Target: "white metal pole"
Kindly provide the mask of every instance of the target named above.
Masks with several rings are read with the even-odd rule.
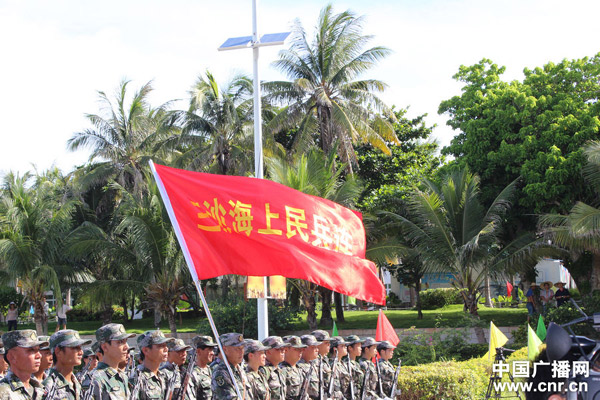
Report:
[[[258,68],[259,54],[259,47],[257,46],[259,39],[257,19],[257,0],[252,0],[252,7],[253,51],[253,67],[254,121],[254,140],[255,162],[255,177],[259,179],[263,179],[263,163],[262,140],[261,100],[260,84]],[[268,337],[268,305],[266,296],[267,294],[267,279],[265,276],[264,281],[265,298],[257,298],[258,339],[262,341],[264,338]]]

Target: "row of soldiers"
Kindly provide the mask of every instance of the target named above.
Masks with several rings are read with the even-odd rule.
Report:
[[[0,400],[201,400],[208,399],[281,400],[372,399],[395,398],[400,394],[396,387],[399,368],[394,368],[390,362],[394,348],[389,342],[378,342],[371,338],[329,336],[326,331],[319,330],[305,336],[271,336],[261,341],[244,339],[239,333],[227,333],[219,337],[224,352],[215,357],[217,346],[209,336],[195,336],[192,341],[193,346],[188,346],[180,339],[168,338],[159,330],[145,332],[136,338],[139,351],[139,365],[135,367],[135,360],[126,341],[136,334],[128,333],[121,324],[106,324],[96,331],[95,351],[82,349],[92,342],[80,338],[76,330],[60,330],[48,338],[38,337],[33,330],[12,331],[2,335],[3,347],[0,351],[9,369],[0,382]],[[52,367],[46,371],[41,355],[47,350],[51,355]],[[83,362],[83,367],[77,375],[74,371]],[[377,353],[380,357],[376,363],[371,361]],[[0,373],[4,372],[0,363]]]

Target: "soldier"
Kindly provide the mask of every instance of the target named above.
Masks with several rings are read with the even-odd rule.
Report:
[[[391,393],[394,382],[395,371],[396,369],[389,360],[393,357],[395,347],[387,341],[382,341],[377,346],[377,350],[381,359],[378,360],[381,383],[385,396],[393,398],[400,396],[400,392],[397,388],[396,393]]]
[[[332,394],[334,398],[342,398],[351,399],[350,390],[350,376],[347,364],[343,361],[347,355],[347,343],[341,336],[336,336],[332,337],[331,346],[335,357],[332,361],[332,368],[333,392]]]
[[[265,351],[270,349],[257,340],[248,340],[244,347],[245,354],[244,358],[247,364],[246,373],[250,389],[251,398],[258,400],[269,400],[271,399],[269,386],[264,374],[259,371],[265,367],[266,357]]]
[[[98,363],[97,359],[93,351],[89,347],[88,349],[84,349],[83,353],[82,362],[82,367],[80,371],[75,375],[82,384],[83,388],[83,381],[89,380],[89,376],[91,376],[92,371],[95,369]],[[89,387],[89,381],[88,383],[85,388]]]
[[[48,376],[43,383],[48,393],[54,393],[53,398],[58,398],[62,400],[78,400],[81,396],[81,386],[79,381],[73,373],[74,367],[81,364],[83,354],[82,345],[91,343],[91,340],[82,340],[79,336],[79,332],[72,330],[62,330],[53,334],[50,338],[49,346],[53,356],[53,366],[49,371]]]
[[[237,387],[243,399],[247,399],[249,390],[248,381],[245,373],[241,365],[244,354],[244,339],[242,335],[238,333],[228,333],[220,335],[219,339],[223,347],[224,354],[226,357],[232,370]],[[213,372],[211,385],[213,398],[221,400],[229,400],[238,398],[233,382],[226,365],[224,361],[216,364]]]
[[[41,359],[39,350],[40,346],[47,346],[48,342],[39,341],[35,331],[33,330],[19,330],[7,332],[1,336],[5,351],[4,358],[10,366],[10,370],[4,378],[0,382],[0,399],[5,400],[39,400],[43,397],[44,389],[40,382],[32,377],[33,373],[38,371]]]
[[[166,369],[160,369],[160,364],[166,362],[168,355],[168,350],[167,343],[175,340],[172,338],[166,338],[160,330],[146,331],[137,338],[137,344],[140,351],[140,357],[142,361],[136,381],[130,379],[130,383],[134,386],[139,385],[140,389],[137,393],[137,397],[130,399],[135,400],[157,399],[157,398],[170,400],[169,395],[175,388],[175,381],[176,375]]]
[[[320,396],[320,387],[321,383],[319,377],[319,364],[318,360],[319,352],[318,346],[322,344],[312,335],[303,335],[301,338],[302,343],[307,346],[302,353],[301,359],[298,363],[298,367],[303,370],[305,376],[307,376],[311,368],[313,369],[311,374],[307,392],[310,399],[318,400]]]
[[[174,380],[175,384],[174,391],[174,396],[178,395],[181,385],[181,379],[183,366],[186,360],[187,355],[187,351],[191,349],[192,347],[185,344],[185,342],[181,339],[175,339],[167,343],[168,352],[167,361],[159,368],[169,370],[172,374],[175,374]]]
[[[127,375],[117,369],[119,364],[126,360],[129,348],[126,340],[135,336],[135,334],[128,334],[121,324],[110,323],[99,328],[95,333],[97,341],[99,345],[99,350],[102,354],[102,359],[93,373],[90,382],[91,397],[95,400],[127,400],[130,394]]]
[[[52,368],[52,354],[49,348],[49,345],[45,345],[40,347],[40,353],[42,357],[40,364],[40,368],[33,374],[36,379],[41,383],[47,376],[48,371],[51,366]],[[50,336],[39,336],[37,340],[49,343]]]
[[[290,344],[285,353],[285,360],[280,365],[281,368],[286,379],[286,400],[301,400],[299,397],[301,390],[302,383],[304,382],[304,372],[296,365],[300,359],[303,351],[307,346],[302,343],[301,339],[297,336],[284,336],[284,342]]]
[[[4,347],[0,347],[0,379],[4,378],[8,371],[8,364],[5,360],[4,357],[5,351]]]
[[[362,344],[362,355],[359,360],[359,364],[366,377],[367,370],[370,371],[368,380],[364,389],[367,391],[367,395],[373,399],[379,398],[377,394],[381,395],[378,390],[378,376],[376,366],[371,360],[376,356],[377,350],[377,346],[380,342],[375,341],[372,337],[367,337]]]
[[[330,349],[331,339],[328,332],[324,330],[317,330],[312,332],[312,335],[321,343],[318,347],[319,351],[319,355],[321,366],[323,373],[323,382],[329,382],[331,375],[330,359],[329,361],[328,356]],[[325,385],[325,391],[327,388]]]
[[[272,336],[265,338],[261,343],[270,349],[265,351],[266,358],[265,367],[259,370],[266,380],[270,390],[271,400],[284,400],[286,396],[286,379],[279,364],[284,361],[286,349],[291,346],[289,343],[284,343],[282,338],[278,336]]]
[[[192,340],[196,353],[196,364],[192,372],[188,388],[186,392],[186,400],[212,400],[212,390],[211,386],[212,376],[212,372],[209,365],[214,359],[214,350],[217,346],[217,344],[213,342],[211,336],[195,336]]]
[[[351,375],[353,379],[354,385],[355,396],[359,397],[361,395],[362,391],[364,377],[364,373],[361,368],[356,358],[361,356],[362,352],[362,343],[365,341],[361,339],[356,335],[351,335],[345,338],[345,340],[347,342],[348,352],[348,356],[347,356],[350,361],[351,371]]]

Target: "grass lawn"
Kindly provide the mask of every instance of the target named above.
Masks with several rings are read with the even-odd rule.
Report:
[[[464,314],[462,305],[451,305],[440,309],[423,311],[423,319],[417,320],[417,312],[412,310],[391,310],[385,311],[385,314],[395,329],[406,329],[414,326],[417,328],[434,328],[439,320],[439,327],[451,327],[462,326],[464,322]],[[479,314],[482,320],[489,324],[489,321],[493,321],[496,326],[514,326],[522,324],[527,320],[527,310],[524,308],[489,308],[480,305]],[[353,329],[370,328],[375,329],[377,324],[378,311],[347,311],[344,313],[346,321],[343,323],[337,323],[338,329]],[[305,315],[303,315],[303,320],[295,324],[294,329],[299,330],[303,330],[308,329],[305,319]]]
[[[417,320],[417,312],[412,310],[389,310],[384,313],[396,329],[406,329],[412,326],[419,328],[434,328],[439,321],[439,327],[453,327],[462,326],[464,322],[463,305],[451,305],[440,309],[432,310],[423,310],[423,320]],[[496,326],[514,326],[523,324],[527,318],[527,310],[523,308],[488,308],[480,305],[479,313],[482,320],[489,324],[492,320]],[[345,311],[346,322],[337,324],[338,329],[376,329],[378,311]],[[68,322],[68,328],[77,330],[83,335],[93,335],[100,325],[100,321],[87,321],[83,322]],[[127,331],[134,333],[142,333],[147,330],[153,329],[153,318],[146,318],[141,320],[136,320],[125,324]],[[196,332],[199,320],[195,319],[183,319],[183,324],[178,326],[178,332]],[[301,321],[294,323],[292,330],[307,330],[306,314],[301,314]],[[19,325],[19,329],[36,329],[34,324]],[[169,331],[167,321],[163,320],[160,327],[163,331]],[[55,332],[56,322],[49,322],[49,332]],[[0,330],[5,330],[5,327],[0,327]],[[116,324],[122,322],[115,320]],[[324,327],[328,330],[332,327]]]

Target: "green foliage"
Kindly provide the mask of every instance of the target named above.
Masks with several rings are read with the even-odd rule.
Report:
[[[16,291],[13,287],[5,286],[0,286],[0,312],[5,314],[8,308],[10,302],[15,302],[18,308],[23,300],[24,296]],[[24,308],[27,308],[26,304]]]
[[[403,365],[417,365],[430,363],[441,360],[467,360],[475,357],[479,357],[486,353],[488,349],[486,344],[472,344],[467,342],[466,338],[469,337],[467,331],[471,326],[465,328],[439,329],[430,334],[426,333],[419,333],[413,327],[407,331],[408,335],[404,336],[397,348],[395,353],[402,361]]]
[[[393,124],[394,130],[401,144],[389,144],[391,155],[386,154],[370,145],[362,145],[356,148],[359,167],[358,176],[365,185],[365,189],[359,202],[359,207],[364,210],[381,210],[398,211],[398,207],[402,207],[409,193],[423,177],[432,177],[437,168],[444,162],[444,158],[436,154],[438,150],[438,143],[429,141],[433,128],[425,125],[424,119],[427,115],[422,115],[412,119],[406,117],[407,109],[393,110],[398,121]]]
[[[454,288],[439,288],[435,289],[428,289],[420,292],[421,302],[423,310],[431,310],[441,308],[451,304],[461,304],[462,302],[461,290]]]
[[[582,144],[597,137],[600,126],[600,105],[597,100],[600,92],[600,54],[590,58],[564,60],[557,64],[551,62],[540,68],[524,69],[524,81],[506,82],[500,79],[505,70],[487,59],[469,67],[461,66],[454,78],[465,84],[461,95],[442,102],[439,108],[439,113],[447,113],[450,118],[447,124],[459,132],[442,153],[454,156],[456,164],[467,165],[481,176],[484,202],[488,204],[494,199],[497,192],[518,177],[522,177],[522,190],[518,193],[517,210],[518,215],[568,211],[577,200],[591,199],[592,191],[584,184],[582,173],[583,157]]]
[[[454,399],[458,400],[480,398],[484,396],[487,383],[489,378],[485,362],[480,359],[474,359],[467,362],[444,361],[431,364],[407,367],[403,369],[399,376],[399,387],[402,391],[401,400],[421,400]]]
[[[219,333],[238,332],[245,336],[254,338],[258,336],[257,327],[257,302],[246,300],[241,296],[233,293],[225,298],[210,304],[210,309],[218,331]],[[269,327],[273,332],[292,329],[294,323],[300,319],[298,310],[293,309],[286,305],[282,306],[278,305],[275,301],[268,301]],[[199,334],[213,335],[208,320],[202,320],[197,330]]]

